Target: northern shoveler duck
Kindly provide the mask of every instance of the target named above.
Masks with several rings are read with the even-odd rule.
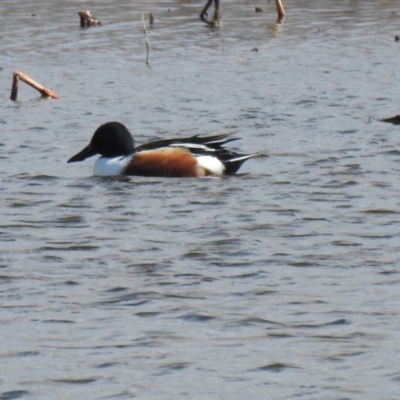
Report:
[[[68,160],[68,163],[82,161],[97,154],[102,155],[94,164],[94,175],[101,176],[131,175],[161,177],[194,177],[230,175],[235,174],[246,160],[259,154],[244,155],[227,150],[223,145],[238,139],[229,137],[232,133],[203,137],[197,135],[179,139],[171,139],[155,141],[135,147],[132,135],[124,125],[118,122],[108,122],[96,130],[88,146]]]

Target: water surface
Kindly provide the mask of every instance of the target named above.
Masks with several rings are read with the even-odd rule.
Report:
[[[3,0],[0,15],[1,36],[0,161],[1,165],[0,282],[0,399],[134,399],[246,399],[398,399],[400,376],[399,247],[399,128],[378,120],[400,113],[399,74],[400,48],[393,37],[400,32],[400,9],[396,1],[285,1],[287,16],[284,24],[277,25],[274,4],[224,0],[222,29],[211,29],[197,19],[203,4],[193,1],[88,2],[39,0],[33,3]],[[234,129],[242,139],[231,146],[242,152],[264,152],[266,157],[248,160],[237,176],[222,179],[100,178],[92,177],[93,160],[68,165],[66,161],[86,144],[97,126],[112,119],[127,124],[139,144],[150,140],[197,133],[210,134]],[[22,71],[59,94],[59,100],[41,100],[34,90],[20,82],[19,101],[8,100],[13,69]],[[103,24],[100,28],[80,29],[77,11],[87,7]],[[141,13],[154,13],[155,25],[148,29],[151,63],[147,67]],[[254,13],[254,5],[263,6],[264,13]]]

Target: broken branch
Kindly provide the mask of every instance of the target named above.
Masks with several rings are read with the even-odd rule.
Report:
[[[13,80],[10,99],[14,102],[17,98],[18,92],[18,81],[21,80],[35,89],[40,92],[42,97],[58,99],[58,95],[51,90],[41,85],[23,73],[18,71],[13,71]]]
[[[78,14],[80,17],[80,26],[82,27],[86,27],[97,26],[101,25],[101,22],[91,15],[90,11],[88,10],[82,10],[78,12]]]

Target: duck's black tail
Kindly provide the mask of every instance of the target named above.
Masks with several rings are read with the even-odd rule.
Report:
[[[255,157],[263,155],[259,153],[257,153],[248,155],[244,155],[232,153],[230,153],[228,157],[228,155],[221,157],[221,160],[225,166],[226,169],[225,172],[228,176],[229,175],[235,174],[246,160]]]

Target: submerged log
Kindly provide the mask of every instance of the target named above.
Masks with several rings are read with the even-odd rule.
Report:
[[[88,10],[82,10],[78,12],[78,14],[80,17],[80,26],[83,27],[88,27],[97,26],[101,25],[101,22],[91,15],[90,11]]]
[[[58,95],[51,90],[41,85],[23,73],[18,71],[13,71],[13,79],[10,98],[12,101],[16,101],[18,93],[18,81],[21,80],[35,89],[40,92],[42,97],[58,99]]]

